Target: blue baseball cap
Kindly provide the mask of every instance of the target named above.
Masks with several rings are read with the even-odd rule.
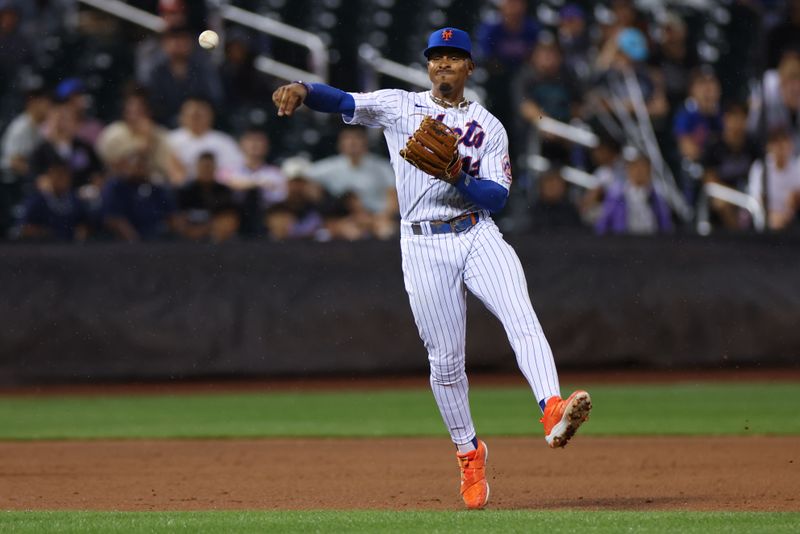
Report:
[[[65,101],[75,94],[80,94],[86,92],[85,86],[81,80],[77,78],[68,78],[60,82],[55,91],[56,100],[61,101]]]
[[[434,31],[429,37],[428,41],[428,45],[424,52],[424,56],[428,57],[430,53],[433,49],[442,47],[453,48],[465,51],[471,58],[472,46],[471,41],[468,33],[459,29],[450,27],[446,27]]]
[[[622,30],[617,37],[617,43],[620,50],[633,61],[643,61],[647,59],[648,55],[648,46],[645,38],[641,31],[637,29],[628,27]]]
[[[575,4],[567,4],[560,10],[559,14],[560,20],[581,19],[585,19],[585,14],[582,8]]]

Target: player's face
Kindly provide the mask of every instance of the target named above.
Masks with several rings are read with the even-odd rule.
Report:
[[[467,79],[472,73],[474,65],[468,54],[461,50],[449,48],[440,48],[432,51],[428,57],[428,69],[429,77],[434,84],[439,88],[442,93],[448,93],[454,89],[459,89],[464,87]]]

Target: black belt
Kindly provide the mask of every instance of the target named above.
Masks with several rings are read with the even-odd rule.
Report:
[[[481,220],[482,216],[480,212],[473,212],[452,219],[447,221],[429,221],[431,234],[460,233],[476,225]],[[411,227],[414,235],[423,235],[424,231],[421,223],[412,223]]]

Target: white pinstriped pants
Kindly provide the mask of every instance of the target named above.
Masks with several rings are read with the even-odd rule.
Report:
[[[524,273],[517,255],[491,219],[486,218],[470,229],[459,234],[413,235],[404,223],[401,236],[402,264],[405,286],[419,333],[428,352],[431,371],[430,382],[437,405],[455,444],[466,444],[476,436],[468,399],[468,382],[465,370],[466,306],[466,289],[470,290],[501,321],[517,359],[518,364],[538,401],[560,393],[553,355],[531,303]]]

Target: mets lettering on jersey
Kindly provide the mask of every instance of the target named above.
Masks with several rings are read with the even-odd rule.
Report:
[[[471,175],[494,181],[509,189],[511,184],[510,165],[506,165],[508,158],[508,137],[502,124],[481,105],[473,102],[468,106],[445,108],[434,102],[429,92],[410,92],[394,89],[389,89],[368,93],[351,93],[356,103],[353,117],[345,117],[345,122],[383,128],[396,178],[401,217],[404,221],[411,222],[452,219],[470,212],[479,211],[478,207],[466,199],[451,185],[435,179],[416,168],[398,156],[398,152],[419,126],[424,116],[430,115],[450,126],[460,135],[459,150],[462,157],[464,171]]]

